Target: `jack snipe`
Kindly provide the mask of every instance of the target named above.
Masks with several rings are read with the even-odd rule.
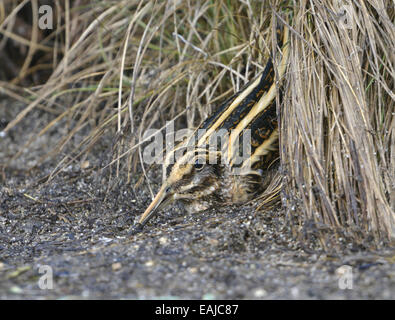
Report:
[[[206,119],[192,135],[168,154],[164,162],[164,178],[162,186],[154,199],[139,220],[134,229],[139,232],[150,218],[160,210],[174,201],[181,200],[189,212],[201,211],[207,209],[215,204],[228,203],[241,203],[249,200],[263,190],[265,171],[278,156],[278,132],[275,97],[276,93],[275,71],[272,59],[269,59],[262,75],[249,83],[237,93],[222,104],[210,117]],[[277,80],[283,76],[286,65],[288,53],[288,28],[277,29],[277,38],[282,49],[281,61],[277,66]],[[240,156],[240,149],[249,151],[247,157]],[[218,148],[217,137],[226,142]],[[180,156],[175,161],[171,161],[177,152]]]

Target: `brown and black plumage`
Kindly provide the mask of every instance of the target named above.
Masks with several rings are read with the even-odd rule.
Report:
[[[173,149],[165,158],[163,171],[164,175],[162,186],[154,199],[137,223],[135,230],[140,230],[152,216],[174,201],[182,201],[188,212],[195,212],[207,209],[216,204],[230,204],[246,202],[262,191],[265,171],[278,155],[278,132],[275,97],[277,92],[273,62],[270,58],[262,75],[249,83],[241,90],[226,101],[209,117],[200,125],[188,139]],[[277,65],[278,79],[282,77],[284,73],[288,54],[288,29],[277,28],[277,33],[282,52],[280,61]],[[248,157],[240,157],[241,152],[248,143]],[[181,155],[173,162],[174,154]]]

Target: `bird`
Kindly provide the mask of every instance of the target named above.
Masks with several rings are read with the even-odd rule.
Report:
[[[163,182],[157,194],[133,228],[132,233],[140,232],[146,224],[152,217],[175,201],[181,201],[188,213],[200,212],[221,204],[238,204],[247,202],[257,196],[264,188],[271,176],[269,168],[278,158],[278,129],[276,105],[276,95],[279,91],[275,79],[281,79],[285,73],[289,52],[289,46],[288,42],[289,32],[288,28],[276,26],[278,45],[283,53],[279,55],[276,78],[274,60],[270,57],[261,75],[247,84],[243,88],[220,105],[215,112],[202,122],[200,126],[186,139],[169,152],[164,159],[163,170]]]

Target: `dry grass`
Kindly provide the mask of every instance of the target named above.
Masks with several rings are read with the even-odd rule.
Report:
[[[394,60],[395,37],[394,18],[394,8],[384,1],[353,2],[348,8],[351,18],[346,24],[333,13],[341,11],[329,1],[310,1],[294,6],[295,15],[292,26],[293,33],[288,74],[288,88],[282,111],[281,135],[281,156],[286,175],[284,204],[288,207],[291,215],[301,211],[299,222],[310,220],[321,226],[340,231],[345,235],[362,242],[365,235],[373,235],[375,239],[395,237],[394,209],[395,205],[395,155]]]
[[[100,137],[109,130],[116,136],[111,165],[116,167],[115,174],[124,169],[131,175],[138,171],[145,173],[148,168],[140,161],[145,131],[150,128],[165,128],[166,122],[175,119],[176,127],[194,127],[211,112],[213,106],[237,90],[261,71],[267,58],[272,52],[274,21],[286,19],[291,31],[290,58],[285,80],[285,98],[281,106],[280,149],[283,179],[282,201],[295,228],[295,235],[304,238],[306,222],[313,222],[320,231],[321,242],[325,248],[333,238],[344,237],[360,242],[372,235],[377,242],[394,238],[395,177],[394,52],[395,43],[394,8],[387,2],[376,0],[353,2],[348,7],[352,16],[345,30],[339,8],[330,0],[290,1],[273,0],[269,1],[108,1],[68,0],[54,2],[54,31],[40,37],[34,23],[29,39],[21,39],[10,26],[21,8],[17,1],[5,1],[0,4],[0,35],[27,48],[26,58],[16,78],[0,84],[4,93],[28,105],[4,130],[10,130],[35,107],[55,114],[54,120],[38,132],[35,138],[44,134],[57,123],[66,119],[67,133],[50,154],[43,155],[42,161],[65,150],[73,149],[59,164],[53,174],[74,161],[82,161]],[[49,66],[53,72],[43,85],[27,88],[22,85],[23,80],[31,74]],[[71,145],[72,137],[83,129],[89,132],[78,145]],[[38,18],[37,9],[42,1],[31,0],[33,21]],[[32,57],[39,52],[42,56],[39,64],[31,65]],[[31,144],[31,139],[21,148],[21,152]],[[280,189],[277,182],[272,189]]]

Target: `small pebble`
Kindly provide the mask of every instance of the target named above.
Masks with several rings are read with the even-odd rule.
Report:
[[[86,169],[90,166],[90,162],[87,160],[82,162],[80,167],[82,168],[80,169]]]
[[[12,293],[15,294],[19,294],[23,293],[23,290],[18,286],[13,286],[8,290]]]
[[[122,264],[119,262],[115,263],[112,264],[112,269],[113,271],[117,271],[121,269],[122,268]]]
[[[159,238],[159,243],[162,245],[166,245],[169,241],[167,237],[163,236],[164,237]]]
[[[294,298],[298,298],[299,296],[299,289],[298,287],[294,287],[292,288],[291,288],[290,292],[292,297]]]
[[[215,299],[215,295],[211,293],[207,293],[203,295],[202,300],[213,300]]]
[[[265,291],[263,288],[259,288],[255,290],[254,293],[254,297],[258,298],[262,298],[267,295],[266,289]]]
[[[198,268],[194,267],[190,267],[192,268],[189,268],[189,272],[193,274],[198,272]]]
[[[145,265],[145,266],[150,267],[151,267],[155,264],[153,260],[150,260],[146,262]]]

